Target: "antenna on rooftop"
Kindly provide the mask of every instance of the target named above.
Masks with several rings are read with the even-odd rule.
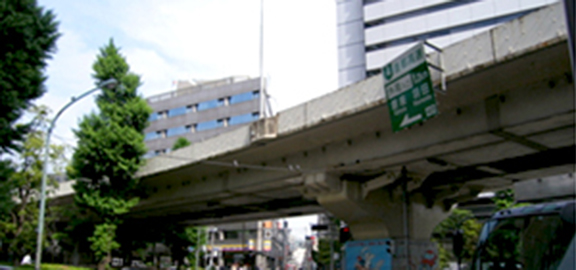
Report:
[[[263,58],[264,44],[263,40],[264,40],[263,34],[264,34],[263,28],[264,22],[264,11],[263,0],[261,0],[260,3],[260,49],[259,54],[260,88],[260,119],[267,117],[271,110],[268,100],[268,96],[266,92],[266,82],[264,76],[264,63]]]

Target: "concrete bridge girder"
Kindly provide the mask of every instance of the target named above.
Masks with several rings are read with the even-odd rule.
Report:
[[[342,189],[315,195],[320,204],[333,214],[347,223],[350,227],[355,239],[400,238],[406,237],[406,231],[412,240],[429,240],[435,226],[449,214],[443,206],[436,204],[428,206],[422,193],[409,194],[410,202],[407,207],[404,203],[400,186],[392,184],[367,191],[369,187],[356,182],[343,180],[340,185]],[[407,214],[407,224],[403,218],[403,212],[406,208]]]
[[[285,170],[266,170],[218,168],[216,175],[206,175],[206,179],[196,173],[206,167],[214,169],[215,165],[199,164],[190,173],[173,171],[174,177],[164,176],[165,181],[151,185],[159,190],[137,208],[150,210],[157,209],[164,214],[181,211],[174,203],[179,202],[190,212],[195,210],[194,202],[202,202],[197,208],[206,208],[206,201],[217,201],[221,207],[241,204],[241,197],[251,197],[252,204],[258,201],[265,203],[275,197],[297,197],[303,195],[312,198],[314,193],[338,188],[339,183],[332,179],[326,183],[306,176],[315,171],[325,171],[333,175],[368,185],[379,185],[369,181],[380,175],[398,175],[401,167],[406,165],[413,178],[425,183],[430,173],[456,170],[461,167],[472,166],[477,171],[486,171],[484,177],[468,180],[475,181],[474,185],[489,188],[508,185],[515,180],[522,179],[522,173],[510,173],[489,167],[491,162],[540,152],[550,148],[557,148],[573,145],[573,136],[567,135],[573,129],[574,113],[572,84],[559,80],[555,88],[550,88],[545,81],[528,91],[524,88],[498,92],[498,103],[491,97],[469,104],[463,104],[416,128],[418,132],[405,131],[394,135],[386,126],[385,106],[377,107],[343,121],[341,125],[345,126],[352,122],[356,125],[371,125],[372,130],[343,140],[330,142],[301,152],[279,155],[275,159],[259,160],[255,154],[250,159],[234,156],[227,158],[231,165],[235,159],[254,164],[264,163],[271,168],[285,168]],[[442,190],[456,186],[463,189],[469,183],[455,181],[439,189],[435,198],[449,197],[460,189],[443,194]],[[288,170],[289,165],[298,165],[299,170]],[[559,133],[550,138],[543,135]],[[172,198],[168,202],[163,198]]]
[[[442,208],[480,191],[505,187],[516,181],[574,171],[574,84],[571,77],[563,20],[555,20],[562,14],[559,5],[553,5],[521,18],[522,22],[507,23],[443,49],[447,92],[436,95],[440,115],[422,124],[397,133],[391,131],[381,75],[376,76],[278,113],[275,117],[262,120],[179,150],[152,159],[137,173],[150,194],[130,213],[135,217],[156,217],[199,224],[206,224],[294,215],[324,211],[315,199],[338,210],[337,204],[357,205],[358,223],[369,213],[379,213],[373,205],[381,205],[380,192],[396,180],[402,167],[406,167],[412,180],[407,189],[412,193],[413,213],[432,206]],[[542,31],[537,35],[526,25],[538,25]],[[397,235],[397,230],[389,224],[385,234]],[[397,197],[385,204],[395,208]],[[433,71],[432,78],[437,81],[441,77]],[[349,193],[339,194],[343,190]]]

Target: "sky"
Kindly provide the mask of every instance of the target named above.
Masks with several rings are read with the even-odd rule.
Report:
[[[38,0],[39,5],[51,10],[56,14],[61,35],[57,42],[57,50],[48,62],[46,87],[48,92],[34,103],[48,106],[55,113],[73,97],[95,87],[91,67],[99,51],[111,39],[119,46],[133,72],[141,76],[142,85],[138,90],[145,97],[173,90],[175,80],[198,80],[215,79],[238,75],[259,76],[260,0],[110,0],[88,1],[60,0]],[[334,0],[264,0],[264,73],[268,80],[268,91],[274,113],[299,104],[337,89],[336,5]],[[73,146],[77,143],[73,132],[82,116],[96,110],[93,96],[77,102],[59,118],[53,136],[57,143]],[[293,232],[298,235],[308,234],[310,225],[317,220],[314,216],[287,219]]]
[[[48,92],[35,103],[48,105],[54,113],[74,96],[78,95],[94,87],[91,67],[99,51],[112,38],[127,60],[133,72],[141,76],[142,85],[138,90],[145,97],[173,90],[175,80],[198,79],[216,79],[236,75],[259,77],[260,0],[129,0],[117,1],[109,0],[97,1],[39,0],[39,5],[51,10],[56,14],[61,35],[57,43],[57,49],[46,70],[48,77],[46,84]],[[270,102],[275,113],[335,90],[337,83],[336,11],[335,0],[264,0],[264,73],[269,82],[268,91],[271,96]],[[76,128],[81,116],[96,109],[93,96],[78,102],[64,113],[58,121],[55,133],[56,140],[75,146],[75,139],[71,130]]]

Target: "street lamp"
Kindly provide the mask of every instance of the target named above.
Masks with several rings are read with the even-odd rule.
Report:
[[[119,82],[115,79],[112,78],[107,80],[100,83],[97,87],[86,92],[77,97],[73,97],[70,102],[60,109],[54,118],[50,123],[48,130],[46,134],[44,145],[43,162],[43,166],[41,183],[40,204],[40,210],[38,222],[38,228],[36,252],[35,263],[35,269],[40,270],[41,259],[42,251],[42,241],[44,222],[45,208],[46,200],[45,196],[46,190],[47,172],[50,141],[50,137],[55,125],[55,123],[59,116],[69,107],[77,101],[99,90],[103,87],[106,87],[110,89],[116,86]]]

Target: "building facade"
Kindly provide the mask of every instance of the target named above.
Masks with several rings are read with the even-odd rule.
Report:
[[[149,119],[150,124],[145,130],[145,142],[149,151],[145,157],[152,157],[156,155],[169,152],[177,139],[182,136],[192,143],[203,140],[239,126],[252,122],[260,117],[260,78],[232,77],[223,79],[193,84],[186,82],[178,82],[177,90],[147,98],[147,102],[153,111]]]
[[[207,243],[208,256],[205,260],[207,266],[211,260],[213,265],[219,267],[244,266],[257,266],[261,269],[275,269],[282,268],[289,259],[289,242],[288,240],[289,230],[286,222],[283,223],[276,220],[265,220],[261,221],[254,221],[235,223],[221,224],[211,228]]]
[[[380,73],[380,69],[392,59],[416,43],[425,40],[441,48],[487,30],[497,25],[521,16],[544,6],[557,2],[556,0],[414,0],[337,0],[338,55],[339,86],[343,87]]]

